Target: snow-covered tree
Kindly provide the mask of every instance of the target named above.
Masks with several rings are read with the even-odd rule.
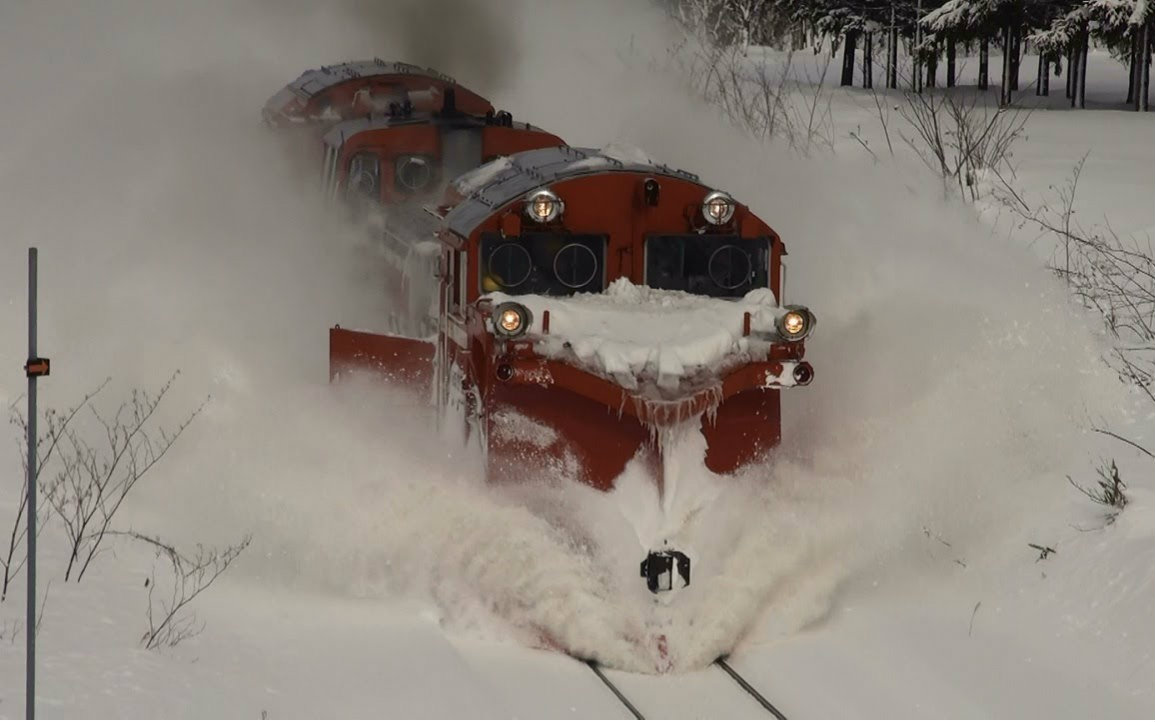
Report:
[[[1136,110],[1146,110],[1148,106],[1150,68],[1152,9],[1150,0],[1082,0],[1051,19],[1049,24],[1031,35],[1029,39],[1041,52],[1055,58],[1067,57],[1067,94],[1073,106],[1084,107],[1086,84],[1086,58],[1092,36],[1109,48],[1116,57],[1125,62],[1129,69],[1128,102],[1133,102]]]
[[[988,59],[989,47],[992,37],[1002,46],[1003,56],[1001,104],[1005,105],[1011,103],[1013,91],[1018,89],[1019,66],[1021,61],[1024,37],[1032,30],[1045,26],[1057,12],[1072,4],[1068,1],[1038,0],[949,0],[940,7],[923,18],[923,26],[937,38],[944,38],[951,42],[969,42],[977,40],[980,45],[979,87],[985,89],[989,84]]]

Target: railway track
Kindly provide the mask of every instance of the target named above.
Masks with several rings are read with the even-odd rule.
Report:
[[[727,676],[735,683],[736,689],[740,690],[774,719],[783,720],[787,719],[778,708],[774,705],[747,680],[729,664],[725,656],[715,661],[712,666]],[[602,683],[618,700],[635,719],[641,720],[646,718],[639,706],[601,667],[597,662],[591,661],[585,662]],[[659,715],[664,717],[669,715]]]

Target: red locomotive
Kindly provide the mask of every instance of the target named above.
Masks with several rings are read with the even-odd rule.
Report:
[[[412,333],[424,331],[430,318],[430,283],[412,283],[413,278],[431,278],[437,259],[436,248],[418,241],[432,238],[437,222],[422,210],[422,205],[438,200],[450,180],[495,158],[530,149],[562,145],[562,139],[527,123],[515,121],[509,112],[495,110],[490,102],[436,71],[402,63],[375,61],[343,64],[307,71],[268,101],[262,116],[273,127],[306,127],[322,134],[319,145],[323,193],[346,204],[369,228],[374,249],[385,259],[383,285],[390,290],[396,309],[389,328]],[[308,162],[318,162],[310,153]]]
[[[667,472],[666,443],[679,434],[701,434],[706,468],[729,474],[766,455],[781,439],[780,389],[810,384],[814,370],[802,357],[816,318],[806,307],[782,304],[785,247],[780,237],[748,207],[686,173],[633,154],[568,147],[556,136],[512,118],[438,72],[380,60],[309,71],[268,101],[263,116],[270,125],[315,127],[323,131],[322,187],[329,198],[340,199],[367,222],[392,276],[396,311],[385,334],[334,327],[330,331],[330,377],[365,368],[430,395],[444,430],[482,451],[490,480],[526,479],[546,469],[608,491],[631,462],[647,466],[662,492]],[[650,553],[640,569],[653,591],[689,583],[690,559],[674,549]]]
[[[804,341],[816,324],[806,307],[781,305],[783,241],[767,224],[728,195],[702,184],[696,176],[643,160],[610,157],[598,151],[561,146],[524,152],[497,160],[456,180],[438,209],[439,273],[426,276],[438,300],[434,337],[426,339],[331,328],[330,368],[334,377],[353,367],[369,367],[405,383],[426,384],[448,430],[484,451],[489,479],[521,479],[544,469],[557,469],[606,491],[632,459],[648,463],[661,489],[666,469],[662,441],[666,432],[690,424],[706,438],[705,466],[717,473],[732,472],[762,456],[781,440],[780,389],[811,383],[814,369],[804,359]],[[672,587],[674,566],[688,584],[689,560],[676,551],[652,553],[642,567],[652,589]]]

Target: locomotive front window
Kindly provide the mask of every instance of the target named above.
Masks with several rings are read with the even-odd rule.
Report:
[[[362,152],[353,156],[350,161],[346,187],[347,197],[374,200],[378,200],[380,196],[380,160],[376,154],[366,152]]]
[[[661,235],[648,237],[646,241],[646,284],[653,288],[684,291],[695,294],[717,297],[742,297],[752,289],[768,287],[769,238],[744,239],[737,236],[695,235]]]
[[[606,237],[601,235],[554,233],[525,233],[518,237],[506,237],[496,233],[482,234],[480,241],[480,280],[482,293],[499,291],[509,294],[534,294],[554,296],[563,296],[581,292],[598,293],[605,288],[605,257]]]

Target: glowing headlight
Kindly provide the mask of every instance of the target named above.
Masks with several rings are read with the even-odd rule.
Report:
[[[736,207],[733,199],[726,193],[719,191],[713,191],[706,196],[702,204],[702,212],[707,222],[713,225],[721,225],[727,223],[733,216]]]
[[[564,203],[556,194],[548,190],[539,190],[530,195],[525,204],[526,215],[532,220],[539,223],[548,223],[559,217],[564,209]]]
[[[779,337],[786,341],[793,342],[799,341],[807,337],[812,332],[816,322],[815,316],[805,306],[788,306],[786,312],[777,319],[776,326]]]
[[[527,332],[532,320],[531,312],[524,306],[513,302],[509,302],[498,305],[495,309],[493,316],[493,324],[496,335],[506,338],[516,338]]]

